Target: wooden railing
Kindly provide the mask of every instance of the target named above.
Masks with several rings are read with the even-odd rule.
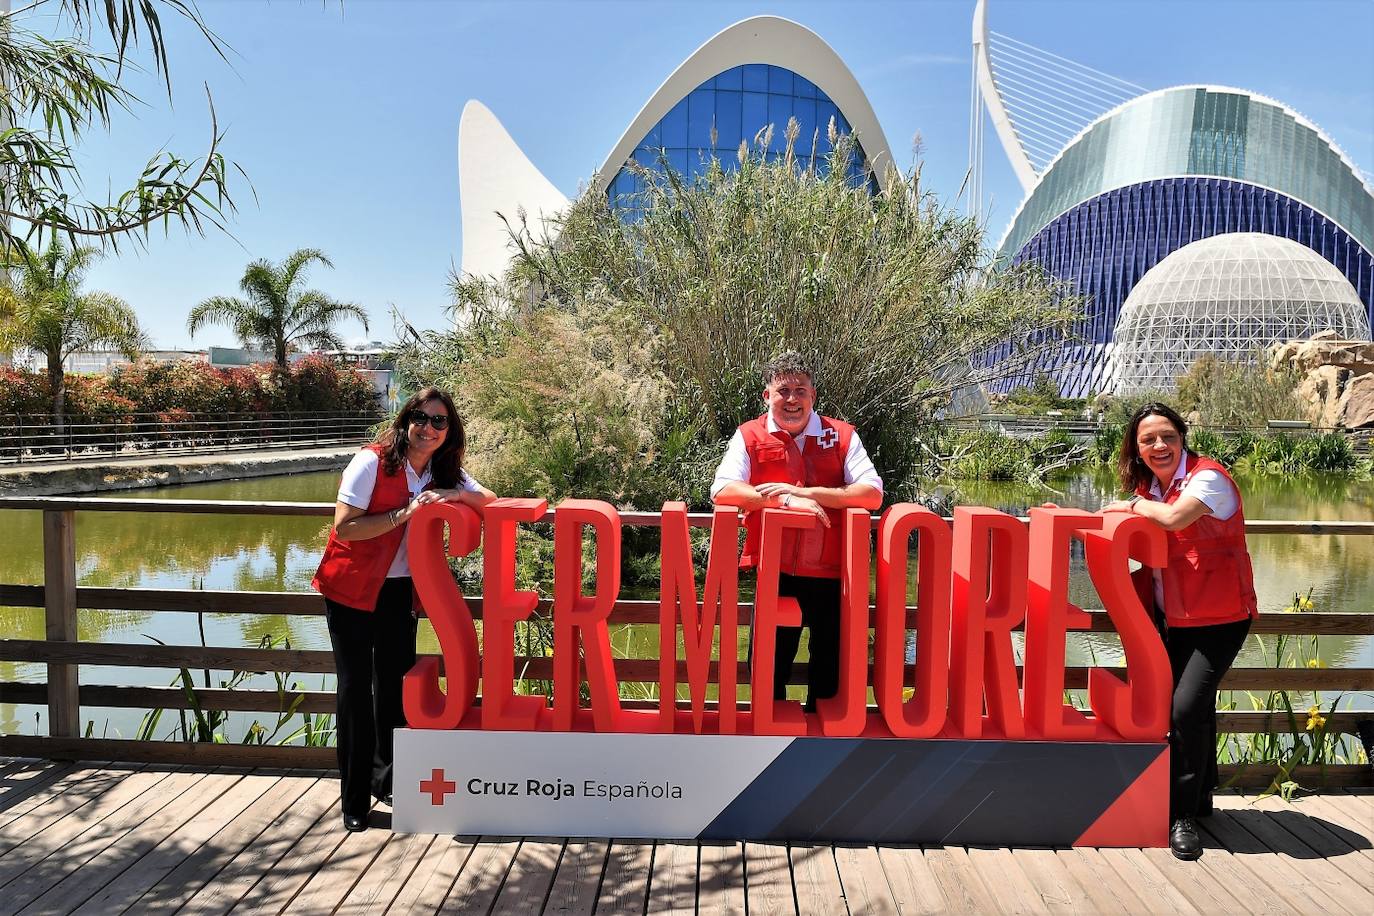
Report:
[[[104,460],[110,458],[155,457],[269,449],[356,445],[365,441],[382,415],[376,410],[345,412],[303,412],[193,413],[186,411],[123,414],[106,417],[71,417],[58,429],[47,416],[0,414],[0,465]]]
[[[116,740],[81,737],[81,707],[189,709],[277,713],[293,707],[297,712],[328,713],[334,709],[333,692],[196,688],[193,697],[179,687],[121,686],[79,683],[79,665],[323,674],[334,672],[332,652],[322,650],[153,645],[81,641],[77,632],[77,608],[154,611],[323,616],[324,601],[315,593],[80,587],[76,582],[75,514],[79,511],[228,514],[330,517],[333,504],[47,497],[0,499],[0,508],[43,512],[44,585],[0,584],[0,605],[45,608],[44,640],[0,639],[0,661],[46,664],[47,683],[0,682],[0,699],[7,703],[46,704],[49,715],[48,736],[0,736],[0,755],[66,757],[257,765],[333,766],[333,749]],[[1306,692],[1374,692],[1374,668],[1243,667],[1230,670],[1222,689]],[[1374,613],[1262,613],[1251,632],[1262,634],[1374,636]],[[1247,521],[1247,534],[1374,536],[1374,522],[1262,521]],[[1237,711],[1220,714],[1221,731],[1233,733],[1287,732],[1292,727],[1287,714]],[[1348,785],[1374,785],[1368,765],[1332,765],[1297,777]],[[617,600],[612,624],[658,624],[658,601]],[[1327,733],[1355,734],[1374,727],[1374,709],[1361,708],[1327,716]],[[657,683],[658,658],[617,659],[616,670],[621,682]],[[552,678],[552,660],[541,657],[517,658],[516,669],[532,681]],[[658,526],[659,513],[624,512],[621,521],[630,526]],[[1086,688],[1088,667],[1067,668],[1066,688]],[[1091,632],[1115,631],[1104,611],[1091,611]],[[806,664],[793,667],[793,683],[806,683]],[[709,526],[710,514],[689,515],[694,526]],[[481,616],[482,598],[467,598],[475,618]],[[1267,783],[1269,774],[1257,771],[1242,781]],[[748,684],[747,664],[738,662],[738,683]],[[741,620],[749,620],[750,604],[741,604]],[[678,661],[680,683],[686,680],[685,662]],[[716,682],[720,663],[712,663],[711,680]]]

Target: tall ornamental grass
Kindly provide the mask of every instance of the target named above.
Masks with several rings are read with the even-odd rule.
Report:
[[[696,179],[634,165],[643,189],[630,203],[639,215],[628,222],[598,187],[589,188],[546,232],[534,232],[522,218],[509,220],[515,259],[505,278],[459,278],[453,285],[461,342],[435,348],[463,358],[449,364],[454,382],[482,377],[485,365],[518,348],[537,366],[530,331],[558,312],[610,354],[624,355],[626,334],[634,341],[635,361],[621,366],[624,409],[640,411],[640,460],[691,462],[692,455],[714,454],[739,423],[761,412],[759,367],[785,349],[801,350],[815,365],[819,410],[856,424],[893,498],[913,495],[919,448],[916,434],[963,389],[1025,372],[1032,359],[1076,320],[1079,303],[1036,267],[1025,265],[995,270],[982,225],[950,208],[921,185],[920,169],[887,175],[887,190],[876,194],[849,178],[855,143],[832,132],[833,150],[821,169],[801,168],[792,153],[797,127],[789,123],[785,153],[769,159],[765,132],[729,166],[713,158]],[[981,366],[980,355],[1010,339],[1013,356],[996,366]],[[658,466],[648,475],[661,482],[681,481],[684,470]],[[546,346],[566,350],[567,324],[548,337]],[[631,404],[648,386],[662,393],[655,404]],[[523,420],[508,413],[501,418],[504,438]],[[596,408],[613,416],[618,407],[601,401]],[[487,406],[471,403],[480,423]]]

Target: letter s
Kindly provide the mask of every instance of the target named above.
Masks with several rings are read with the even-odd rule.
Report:
[[[1084,533],[1087,570],[1120,637],[1126,664],[1126,681],[1096,666],[1089,671],[1089,703],[1099,721],[1127,741],[1161,741],[1169,730],[1172,681],[1170,662],[1162,641],[1132,582],[1128,559],[1137,559],[1149,567],[1163,567],[1167,562],[1167,543],[1163,529],[1146,517],[1121,513],[1107,513],[1101,530]]]
[[[447,681],[447,695],[439,687],[439,662],[433,657],[421,658],[403,679],[403,698],[407,722],[411,728],[455,729],[475,701],[478,679],[478,646],[472,615],[448,567],[447,556],[462,557],[474,551],[481,541],[481,519],[473,509],[459,503],[441,502],[423,505],[409,521],[408,550],[414,585],[440,644]],[[444,545],[444,525],[450,529],[447,550]]]

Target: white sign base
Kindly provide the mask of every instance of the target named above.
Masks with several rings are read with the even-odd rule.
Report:
[[[451,834],[598,836],[693,839],[795,739],[784,737],[697,735],[455,731],[404,729],[395,732],[393,829],[400,832]]]
[[[649,734],[407,730],[396,731],[393,830],[434,834],[989,845],[1092,846],[1161,846],[1167,844],[1169,752],[1166,743],[1005,741],[1001,740],[786,737],[739,735]]]

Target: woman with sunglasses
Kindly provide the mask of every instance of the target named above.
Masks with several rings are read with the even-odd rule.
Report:
[[[402,697],[402,677],[415,664],[417,619],[406,544],[406,522],[421,506],[438,501],[458,501],[479,509],[495,497],[462,469],[466,435],[449,394],[431,386],[410,397],[376,440],[359,451],[342,475],[331,533],[312,586],[325,597],[328,627],[337,669],[336,733],[344,829],[353,832],[365,830],[372,797],[390,803],[394,729],[405,725]]]

